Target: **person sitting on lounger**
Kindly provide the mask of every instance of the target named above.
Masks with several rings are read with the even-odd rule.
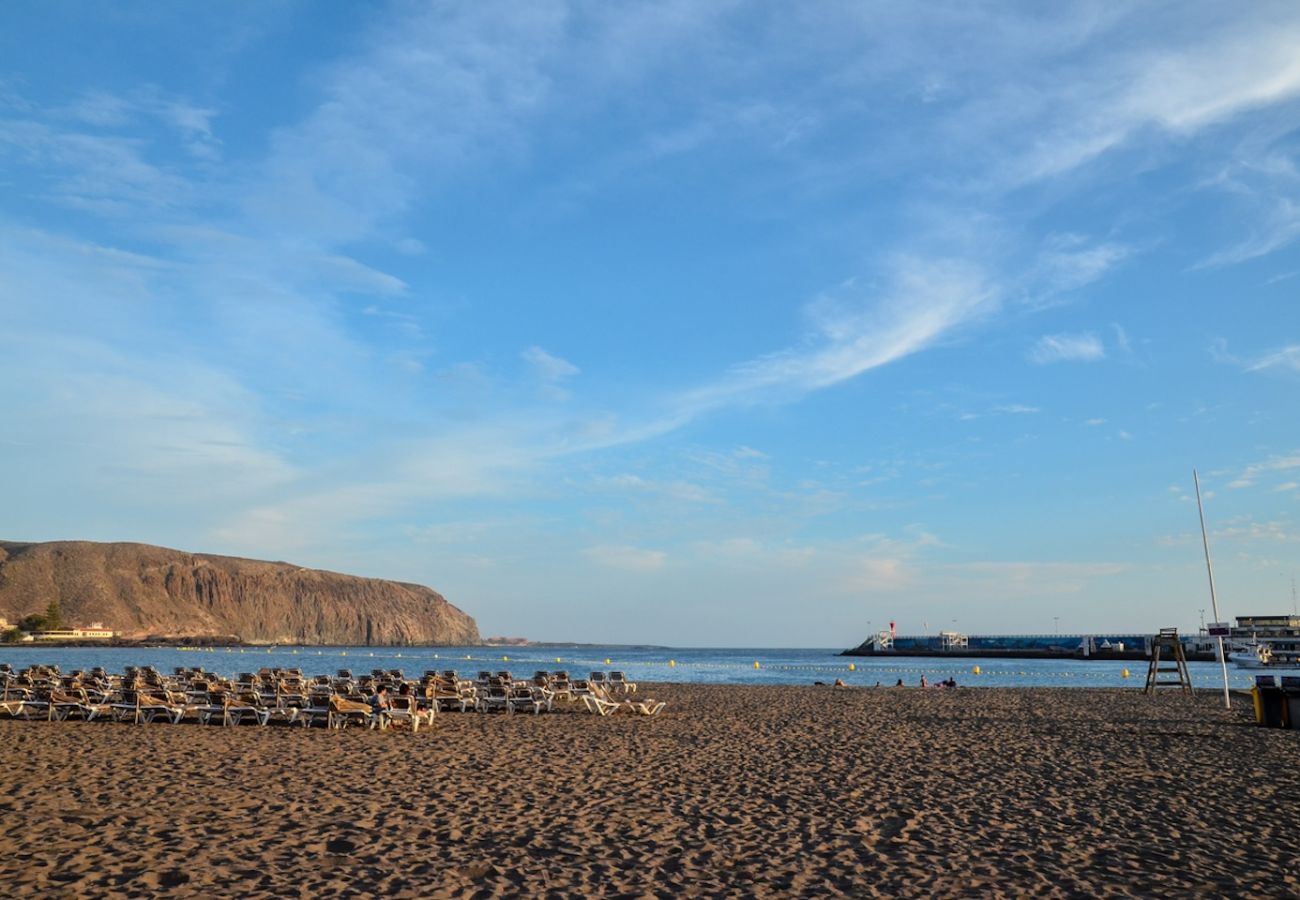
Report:
[[[386,728],[388,721],[391,704],[387,694],[387,685],[379,684],[376,688],[375,693],[368,701],[377,723],[381,729]]]

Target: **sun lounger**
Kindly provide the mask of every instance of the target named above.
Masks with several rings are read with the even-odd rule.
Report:
[[[369,704],[335,696],[331,697],[327,725],[333,729],[341,729],[353,723],[372,727],[380,721]]]
[[[227,698],[224,719],[224,724],[231,725],[238,725],[246,720],[258,725],[266,725],[270,717],[270,710],[261,703],[259,695],[255,692],[245,692],[235,698]]]
[[[612,714],[618,710],[621,704],[615,701],[610,701],[591,693],[580,695],[580,699],[587,711],[602,716],[607,716]]]
[[[47,711],[49,719],[64,720],[71,718],[81,718],[89,722],[101,714],[107,715],[111,714],[112,709],[110,704],[92,702],[84,689],[77,689],[77,692],[55,691],[51,693]]]
[[[119,720],[125,720],[129,717],[135,723],[151,723],[160,715],[174,724],[179,722],[185,711],[186,706],[136,690],[129,690],[124,692],[123,702],[111,704],[113,715]]]
[[[631,701],[625,701],[622,706],[632,712],[640,715],[651,716],[658,715],[668,704],[664,701],[655,701],[651,699],[637,702]]]
[[[15,718],[23,714],[25,701],[20,699],[12,699],[8,700],[0,701],[0,715],[8,716],[11,718]]]
[[[609,674],[609,684],[611,688],[625,694],[631,693],[635,693],[637,689],[637,684],[627,680],[625,674],[621,671],[611,671]]]
[[[509,711],[509,692],[505,686],[498,683],[489,685],[486,689],[479,690],[477,710],[481,712],[489,712],[496,710]]]
[[[540,694],[540,690],[531,685],[517,685],[511,689],[507,703],[507,712],[531,712],[536,715],[540,713],[546,705],[546,698]]]
[[[409,725],[413,733],[418,732],[418,728],[422,723],[432,727],[434,714],[433,708],[420,710],[416,697],[409,695],[401,695],[391,698],[388,716],[391,725]]]

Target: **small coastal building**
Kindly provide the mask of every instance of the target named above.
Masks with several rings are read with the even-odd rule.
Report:
[[[103,627],[102,623],[93,623],[89,628],[74,628],[43,631],[34,633],[32,637],[36,640],[44,641],[108,640],[115,636],[115,632]]]
[[[1237,625],[1232,631],[1232,638],[1248,638],[1252,636],[1265,637],[1286,637],[1300,635],[1300,615],[1290,614],[1237,617]]]

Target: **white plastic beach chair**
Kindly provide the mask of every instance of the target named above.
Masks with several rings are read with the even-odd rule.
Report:
[[[609,674],[609,684],[611,688],[625,694],[630,693],[635,693],[637,689],[637,684],[628,680],[623,671],[611,671]]]

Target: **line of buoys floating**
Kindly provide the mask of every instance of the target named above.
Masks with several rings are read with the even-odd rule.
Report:
[[[976,663],[969,670],[970,674],[977,676],[988,674],[993,677],[1108,679],[1116,677],[1113,672],[1029,672],[1025,670],[994,670],[988,673]],[[780,664],[764,664],[759,659],[747,664],[755,670],[766,668],[776,671],[822,673],[840,671],[846,668],[850,673],[859,671],[856,663],[790,665]],[[863,671],[869,674],[902,673],[943,674],[954,670],[941,664],[932,666],[893,666],[869,667]],[[746,665],[739,662],[686,661],[681,664],[698,669],[714,669],[723,670]],[[650,667],[663,665],[673,669],[678,667],[677,659],[633,661],[633,665]],[[218,652],[216,647],[175,647],[178,652]],[[280,649],[296,655],[301,651],[297,648],[271,646],[266,648],[268,655]],[[257,648],[227,648],[226,653],[256,652]],[[486,661],[494,657],[478,657],[466,653],[462,659]],[[1120,679],[1129,680],[1133,675],[1126,667],[1119,674]],[[1243,682],[1250,682],[1251,675],[1238,673]],[[615,664],[610,656],[603,660],[606,666]],[[583,666],[583,660],[568,660],[573,665]],[[398,659],[403,657],[401,650],[391,654]],[[510,662],[509,655],[501,655],[500,661]],[[553,659],[558,664],[563,664],[564,659],[558,656]],[[429,658],[440,659],[440,654],[434,652]],[[338,655],[346,657],[349,651],[341,650]],[[375,651],[367,651],[368,657],[376,657]],[[316,655],[323,655],[323,650],[317,650]]]

